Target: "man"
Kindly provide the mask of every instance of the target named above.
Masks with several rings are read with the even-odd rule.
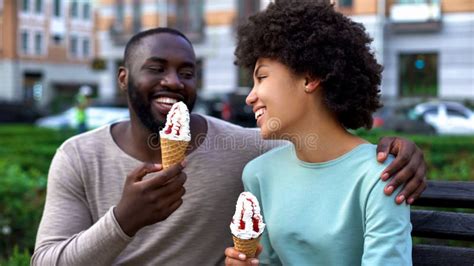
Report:
[[[191,111],[196,98],[195,57],[192,45],[182,33],[168,28],[157,28],[137,34],[128,43],[125,50],[124,66],[119,69],[118,80],[121,88],[127,93],[130,112],[130,120],[94,130],[66,141],[58,150],[52,162],[48,179],[48,189],[44,213],[39,229],[32,265],[107,265],[114,264],[137,265],[215,265],[224,263],[224,249],[232,243],[228,226],[233,213],[237,196],[242,190],[241,174],[245,163],[279,143],[262,142],[257,131],[232,125],[217,119],[193,114],[190,122],[192,138],[185,162],[162,171],[158,132],[165,122],[166,115],[175,101],[183,101]],[[384,193],[389,194],[403,183],[407,183],[397,200],[401,202],[406,198],[410,202],[418,197],[426,185],[424,181],[425,165],[421,151],[413,143],[397,138],[384,138],[379,145],[380,160],[384,161],[389,150],[398,157],[387,169],[383,179],[393,176]]]
[[[86,85],[80,87],[79,92],[76,97],[76,110],[77,132],[79,133],[83,133],[87,131],[88,130],[87,123],[87,109],[90,103],[90,98],[92,94],[92,88]]]

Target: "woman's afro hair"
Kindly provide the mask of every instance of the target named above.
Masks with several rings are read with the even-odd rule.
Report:
[[[276,60],[286,65],[296,74],[304,74],[321,79],[325,105],[335,114],[338,120],[345,128],[352,129],[363,127],[372,128],[372,113],[381,106],[379,85],[381,81],[382,66],[378,64],[370,48],[371,39],[365,32],[365,28],[360,24],[352,21],[343,15],[335,11],[333,6],[322,1],[300,0],[277,0],[267,6],[267,9],[252,16],[238,28],[237,45],[235,53],[237,65],[252,70],[259,58],[268,58]]]

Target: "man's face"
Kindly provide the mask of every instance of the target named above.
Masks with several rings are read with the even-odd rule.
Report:
[[[191,112],[196,99],[196,80],[195,55],[192,47],[186,40],[179,36],[167,33],[160,33],[145,37],[136,47],[137,50],[133,52],[129,65],[128,84],[127,88],[132,121],[136,118],[149,130],[156,133],[165,125],[166,120],[166,116],[174,103],[178,101],[183,101]]]

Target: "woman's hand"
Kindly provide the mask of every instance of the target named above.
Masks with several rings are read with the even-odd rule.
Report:
[[[391,195],[400,185],[404,185],[403,189],[398,194],[396,198],[396,203],[401,204],[406,200],[407,204],[411,204],[419,197],[426,187],[426,173],[427,167],[423,153],[412,141],[397,137],[382,137],[379,141],[377,148],[377,160],[380,162],[384,162],[390,153],[396,157],[391,164],[383,171],[381,178],[383,181],[387,181],[390,177],[392,177],[390,181],[385,187],[384,191],[386,195]]]
[[[246,255],[236,250],[232,247],[227,248],[225,251],[226,258],[225,260],[225,264],[226,266],[245,265],[259,265],[259,261],[256,257],[260,254],[263,249],[262,245],[258,244],[256,253],[255,258],[247,258]]]

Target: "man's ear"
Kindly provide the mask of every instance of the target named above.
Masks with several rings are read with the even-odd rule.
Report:
[[[120,66],[118,70],[118,81],[119,87],[121,91],[126,92],[126,91],[128,87],[128,71],[126,67]]]
[[[317,90],[320,86],[321,81],[319,78],[315,78],[308,76],[306,76],[305,79],[305,92],[307,93],[311,93]]]

